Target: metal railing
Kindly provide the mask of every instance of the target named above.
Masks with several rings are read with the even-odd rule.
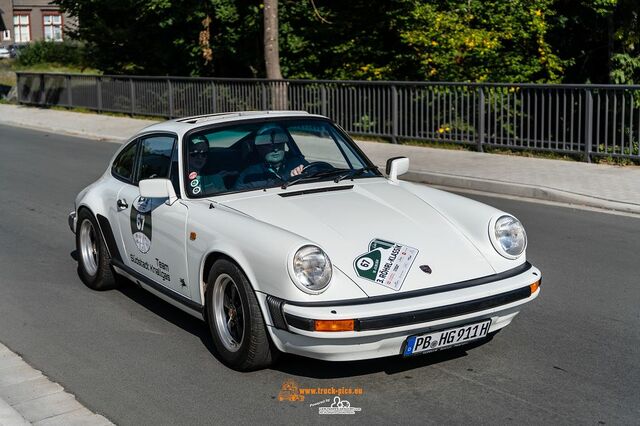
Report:
[[[285,80],[112,76],[18,72],[18,98],[20,103],[45,106],[81,107],[93,110],[172,118],[228,111],[281,109],[303,110],[328,116],[352,134],[386,137],[395,142],[399,140],[417,140],[469,144],[476,144],[479,151],[486,147],[499,147],[582,155],[586,162],[597,156],[621,157],[640,161],[640,86],[442,83]]]

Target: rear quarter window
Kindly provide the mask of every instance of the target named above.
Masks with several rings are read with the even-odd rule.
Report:
[[[154,178],[169,178],[173,153],[176,143],[175,137],[163,135],[155,135],[141,140],[139,171],[137,178],[139,180]]]
[[[131,182],[134,168],[138,142],[135,141],[131,143],[120,152],[114,161],[112,167],[112,174],[116,177]]]

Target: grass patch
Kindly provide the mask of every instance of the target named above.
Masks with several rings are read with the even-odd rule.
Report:
[[[640,160],[635,160],[626,158],[605,156],[607,157],[596,157],[592,159],[592,162],[596,164],[602,164],[620,166],[640,166]]]
[[[55,63],[39,63],[41,64],[27,65],[21,65],[15,64],[13,67],[13,71],[25,72],[44,73],[87,74],[102,74],[100,71],[92,68],[83,68]]]
[[[404,139],[398,142],[403,145],[416,146],[450,150],[472,151],[476,151],[477,144],[458,143],[443,141],[435,141],[413,140],[404,140]]]
[[[17,82],[15,74],[11,75],[12,74],[7,74],[7,75],[0,73],[0,86],[7,86],[11,87],[15,86]]]
[[[11,71],[13,68],[15,61],[14,59],[0,59],[0,72],[5,71]]]
[[[349,134],[354,140],[370,142],[383,143],[388,143],[392,142],[389,139],[382,137],[367,135],[353,134]]]
[[[4,59],[0,61],[0,85],[5,86],[9,86],[11,87],[16,85],[16,77],[15,73],[13,69],[14,61],[13,59]]]
[[[0,86],[14,87],[17,83],[17,79],[16,72],[52,73],[59,73],[90,74],[103,74],[99,71],[91,68],[81,68],[77,66],[54,63],[42,63],[31,65],[21,65],[14,59],[4,59],[0,61]]]

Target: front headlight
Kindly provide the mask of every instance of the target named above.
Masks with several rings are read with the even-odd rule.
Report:
[[[492,243],[497,252],[508,259],[515,259],[521,255],[526,249],[527,241],[526,233],[520,221],[514,217],[509,215],[504,215],[497,218],[492,226],[490,225],[489,231]]]
[[[323,250],[316,246],[308,245],[300,248],[293,257],[293,263],[294,283],[301,289],[307,293],[312,294],[317,294],[325,290],[331,280],[332,272],[332,266],[329,258]]]

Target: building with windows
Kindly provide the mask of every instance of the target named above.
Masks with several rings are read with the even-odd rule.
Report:
[[[22,44],[38,40],[61,41],[65,39],[65,30],[76,23],[71,18],[61,13],[58,6],[50,3],[51,0],[0,0],[0,46],[7,46],[13,44]]]

